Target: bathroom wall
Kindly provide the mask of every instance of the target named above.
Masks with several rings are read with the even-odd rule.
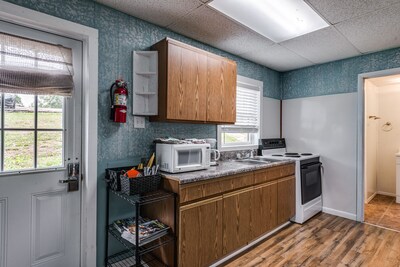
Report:
[[[365,156],[365,188],[364,199],[367,204],[373,197],[377,191],[377,177],[378,173],[377,168],[378,137],[379,133],[378,128],[380,122],[379,120],[369,119],[369,116],[380,116],[379,113],[378,87],[374,85],[371,81],[367,80],[365,82]]]
[[[378,126],[379,134],[378,138],[377,161],[378,166],[377,173],[377,191],[382,194],[395,195],[396,181],[396,163],[395,154],[397,153],[400,146],[400,84],[393,84],[390,85],[379,87],[379,115],[381,118],[378,122]],[[390,122],[392,125],[392,131],[384,131],[391,129],[383,126],[386,122]]]

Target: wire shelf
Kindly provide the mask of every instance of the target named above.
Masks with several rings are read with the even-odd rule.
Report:
[[[143,245],[139,245],[139,246],[138,250],[140,255],[143,255],[147,253],[163,246],[173,241],[174,237],[171,233],[167,232],[166,231],[165,235],[158,238]],[[115,228],[113,225],[109,225],[108,230],[109,234],[110,234],[123,245],[126,249],[131,250],[135,250],[137,246],[133,244],[121,237],[121,233],[117,230]]]
[[[141,266],[146,267],[151,266],[158,267],[162,267],[167,266],[160,262],[154,257],[150,255],[145,255],[141,260],[141,264],[136,264],[135,258],[135,254],[133,251],[129,250],[124,250],[126,251],[123,251],[107,257],[107,267],[132,267]]]
[[[140,195],[134,195],[130,196],[123,193],[112,190],[110,190],[112,193],[123,199],[129,203],[133,205],[139,204],[140,205],[144,205],[152,203],[157,202],[170,198],[174,197],[175,193],[171,192],[167,192],[162,190],[155,191]]]

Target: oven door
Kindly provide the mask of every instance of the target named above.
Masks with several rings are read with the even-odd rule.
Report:
[[[307,164],[301,166],[301,185],[302,199],[302,203],[303,205],[316,198],[320,196],[322,192],[321,183],[321,169],[322,163],[318,162],[316,162]]]

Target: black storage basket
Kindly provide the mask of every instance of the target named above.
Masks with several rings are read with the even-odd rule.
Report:
[[[106,169],[106,179],[109,180],[109,184],[111,189],[115,191],[121,191],[121,173],[131,169],[134,167],[130,166],[127,166],[129,167],[110,168]]]
[[[120,176],[121,184],[121,191],[126,194],[129,195],[133,195],[145,193],[153,191],[158,190],[161,184],[161,176],[158,174],[154,175],[148,176],[142,176],[134,178],[128,178],[122,175]]]

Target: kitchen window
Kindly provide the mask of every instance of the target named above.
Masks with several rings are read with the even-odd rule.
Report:
[[[223,151],[258,148],[258,140],[260,135],[261,107],[261,99],[263,87],[263,83],[260,81],[241,76],[237,76],[237,83],[236,108],[236,123],[233,125],[218,125],[218,148]]]

